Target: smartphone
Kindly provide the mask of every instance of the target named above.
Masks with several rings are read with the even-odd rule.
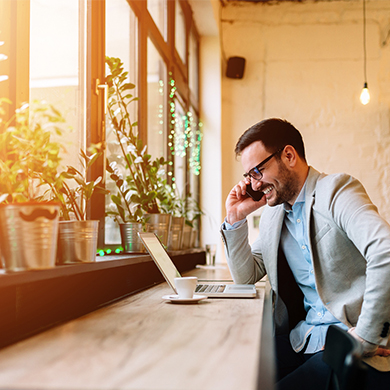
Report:
[[[256,191],[252,189],[251,184],[248,184],[246,187],[246,194],[251,197],[254,201],[260,201],[264,195],[265,194],[261,191]]]

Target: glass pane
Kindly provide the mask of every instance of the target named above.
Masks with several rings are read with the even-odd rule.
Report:
[[[148,140],[147,138],[148,151],[154,158],[159,157],[163,157],[167,158],[167,138],[166,109],[167,73],[166,64],[150,39],[148,39],[147,66],[147,81],[148,91],[147,89],[148,103],[147,109],[148,115]]]
[[[174,176],[173,180],[180,195],[183,198],[186,194],[186,175],[187,169],[186,162],[186,158],[188,143],[188,123],[186,114],[184,109],[181,105],[178,100],[175,100],[175,112],[174,129],[172,130],[174,142],[173,146],[174,148],[172,153],[174,156]]]
[[[193,109],[192,108],[188,114],[188,142],[189,166],[189,170],[191,177],[191,183],[198,179],[201,171],[200,158],[201,145],[202,137],[201,124],[198,119]],[[191,185],[191,193],[195,193],[192,184]]]
[[[165,0],[147,0],[147,8],[153,19],[160,31],[165,41],[166,39],[167,41],[167,1]]]
[[[111,0],[106,2],[106,56],[120,58],[124,65],[125,71],[129,72],[129,81],[137,85],[138,75],[137,45],[138,35],[137,18],[126,0]]]
[[[189,49],[189,86],[195,100],[198,101],[198,44],[194,33],[190,34]]]
[[[189,143],[188,148],[189,174],[189,193],[191,197],[188,201],[189,214],[190,218],[195,218],[195,220],[193,222],[194,226],[197,231],[196,238],[196,247],[199,243],[199,218],[196,218],[196,214],[199,212],[200,202],[199,196],[200,172],[201,171],[200,158],[202,136],[201,125],[195,111],[191,107],[188,117],[189,126],[188,135]]]
[[[61,136],[61,142],[66,150],[62,155],[64,165],[71,165],[79,169],[79,149],[85,147],[84,102],[84,63],[83,46],[78,43],[83,41],[84,30],[79,24],[83,19],[85,2],[77,0],[30,0],[30,102],[37,100],[44,100],[59,110],[66,120],[66,127],[70,126],[72,129]]]
[[[175,5],[175,46],[178,53],[183,62],[186,63],[186,27],[184,13],[180,4],[178,0],[176,0]]]
[[[138,96],[137,88],[138,72],[137,48],[138,36],[137,18],[126,0],[111,0],[106,2],[106,56],[109,57],[119,58],[123,63],[123,70],[128,73],[127,82],[136,85],[135,89],[131,89],[131,94],[136,97]],[[112,124],[108,116],[106,122],[107,157],[110,163],[117,162],[116,166],[125,178],[127,173],[120,157],[122,155],[117,138],[113,130]],[[118,223],[122,221],[108,215],[105,220],[105,243],[108,245],[119,245],[121,241]],[[138,120],[138,105],[137,101],[128,102],[131,99],[127,99],[127,108],[129,112],[131,124]],[[106,187],[113,195],[118,192],[114,180],[113,182],[107,174],[106,179]],[[116,207],[109,194],[106,198],[106,212],[115,211]],[[106,74],[110,74],[109,66],[106,66]],[[137,132],[137,127],[133,126],[134,131]]]

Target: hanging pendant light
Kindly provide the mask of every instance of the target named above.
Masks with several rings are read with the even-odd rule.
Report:
[[[365,81],[360,97],[360,100],[363,105],[365,105],[369,103],[370,99],[370,95],[367,84]]]
[[[369,103],[370,99],[370,94],[368,88],[367,80],[366,61],[367,63],[366,56],[366,4],[366,0],[363,0],[363,41],[364,63],[364,85],[360,96],[360,100],[363,105],[365,105]]]

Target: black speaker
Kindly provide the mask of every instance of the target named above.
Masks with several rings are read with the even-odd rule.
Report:
[[[228,78],[241,79],[243,78],[244,71],[246,59],[242,57],[230,57],[228,60],[227,64],[226,75]]]

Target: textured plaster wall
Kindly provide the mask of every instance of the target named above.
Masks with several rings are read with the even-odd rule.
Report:
[[[226,61],[223,66],[222,87],[222,215],[225,215],[224,202],[229,191],[242,176],[242,166],[234,157],[234,146],[238,138],[246,128],[266,117],[279,117],[289,120],[302,132],[305,142],[308,162],[318,170],[329,173],[346,172],[361,180],[373,202],[377,205],[381,214],[390,222],[390,40],[390,0],[368,0],[366,8],[367,18],[367,77],[372,100],[366,107],[360,103],[359,96],[364,83],[363,68],[363,16],[362,1],[345,1],[286,3],[270,5],[227,2],[222,9],[221,38],[224,57],[241,56],[246,58],[245,74],[242,80],[229,79],[224,76]]]
[[[201,198],[201,207],[205,214],[201,220],[201,245],[211,244],[220,244],[221,242],[219,231],[219,227],[223,218],[221,214],[222,206],[221,184],[222,178],[219,173],[223,171],[221,164],[221,150],[220,146],[221,136],[221,69],[220,64],[221,62],[218,37],[210,36],[201,37],[200,52],[200,89],[203,91],[200,108],[203,125],[203,133],[201,163],[202,168],[201,175],[201,184],[200,188]],[[222,247],[218,245],[217,252],[217,261],[220,262]]]

